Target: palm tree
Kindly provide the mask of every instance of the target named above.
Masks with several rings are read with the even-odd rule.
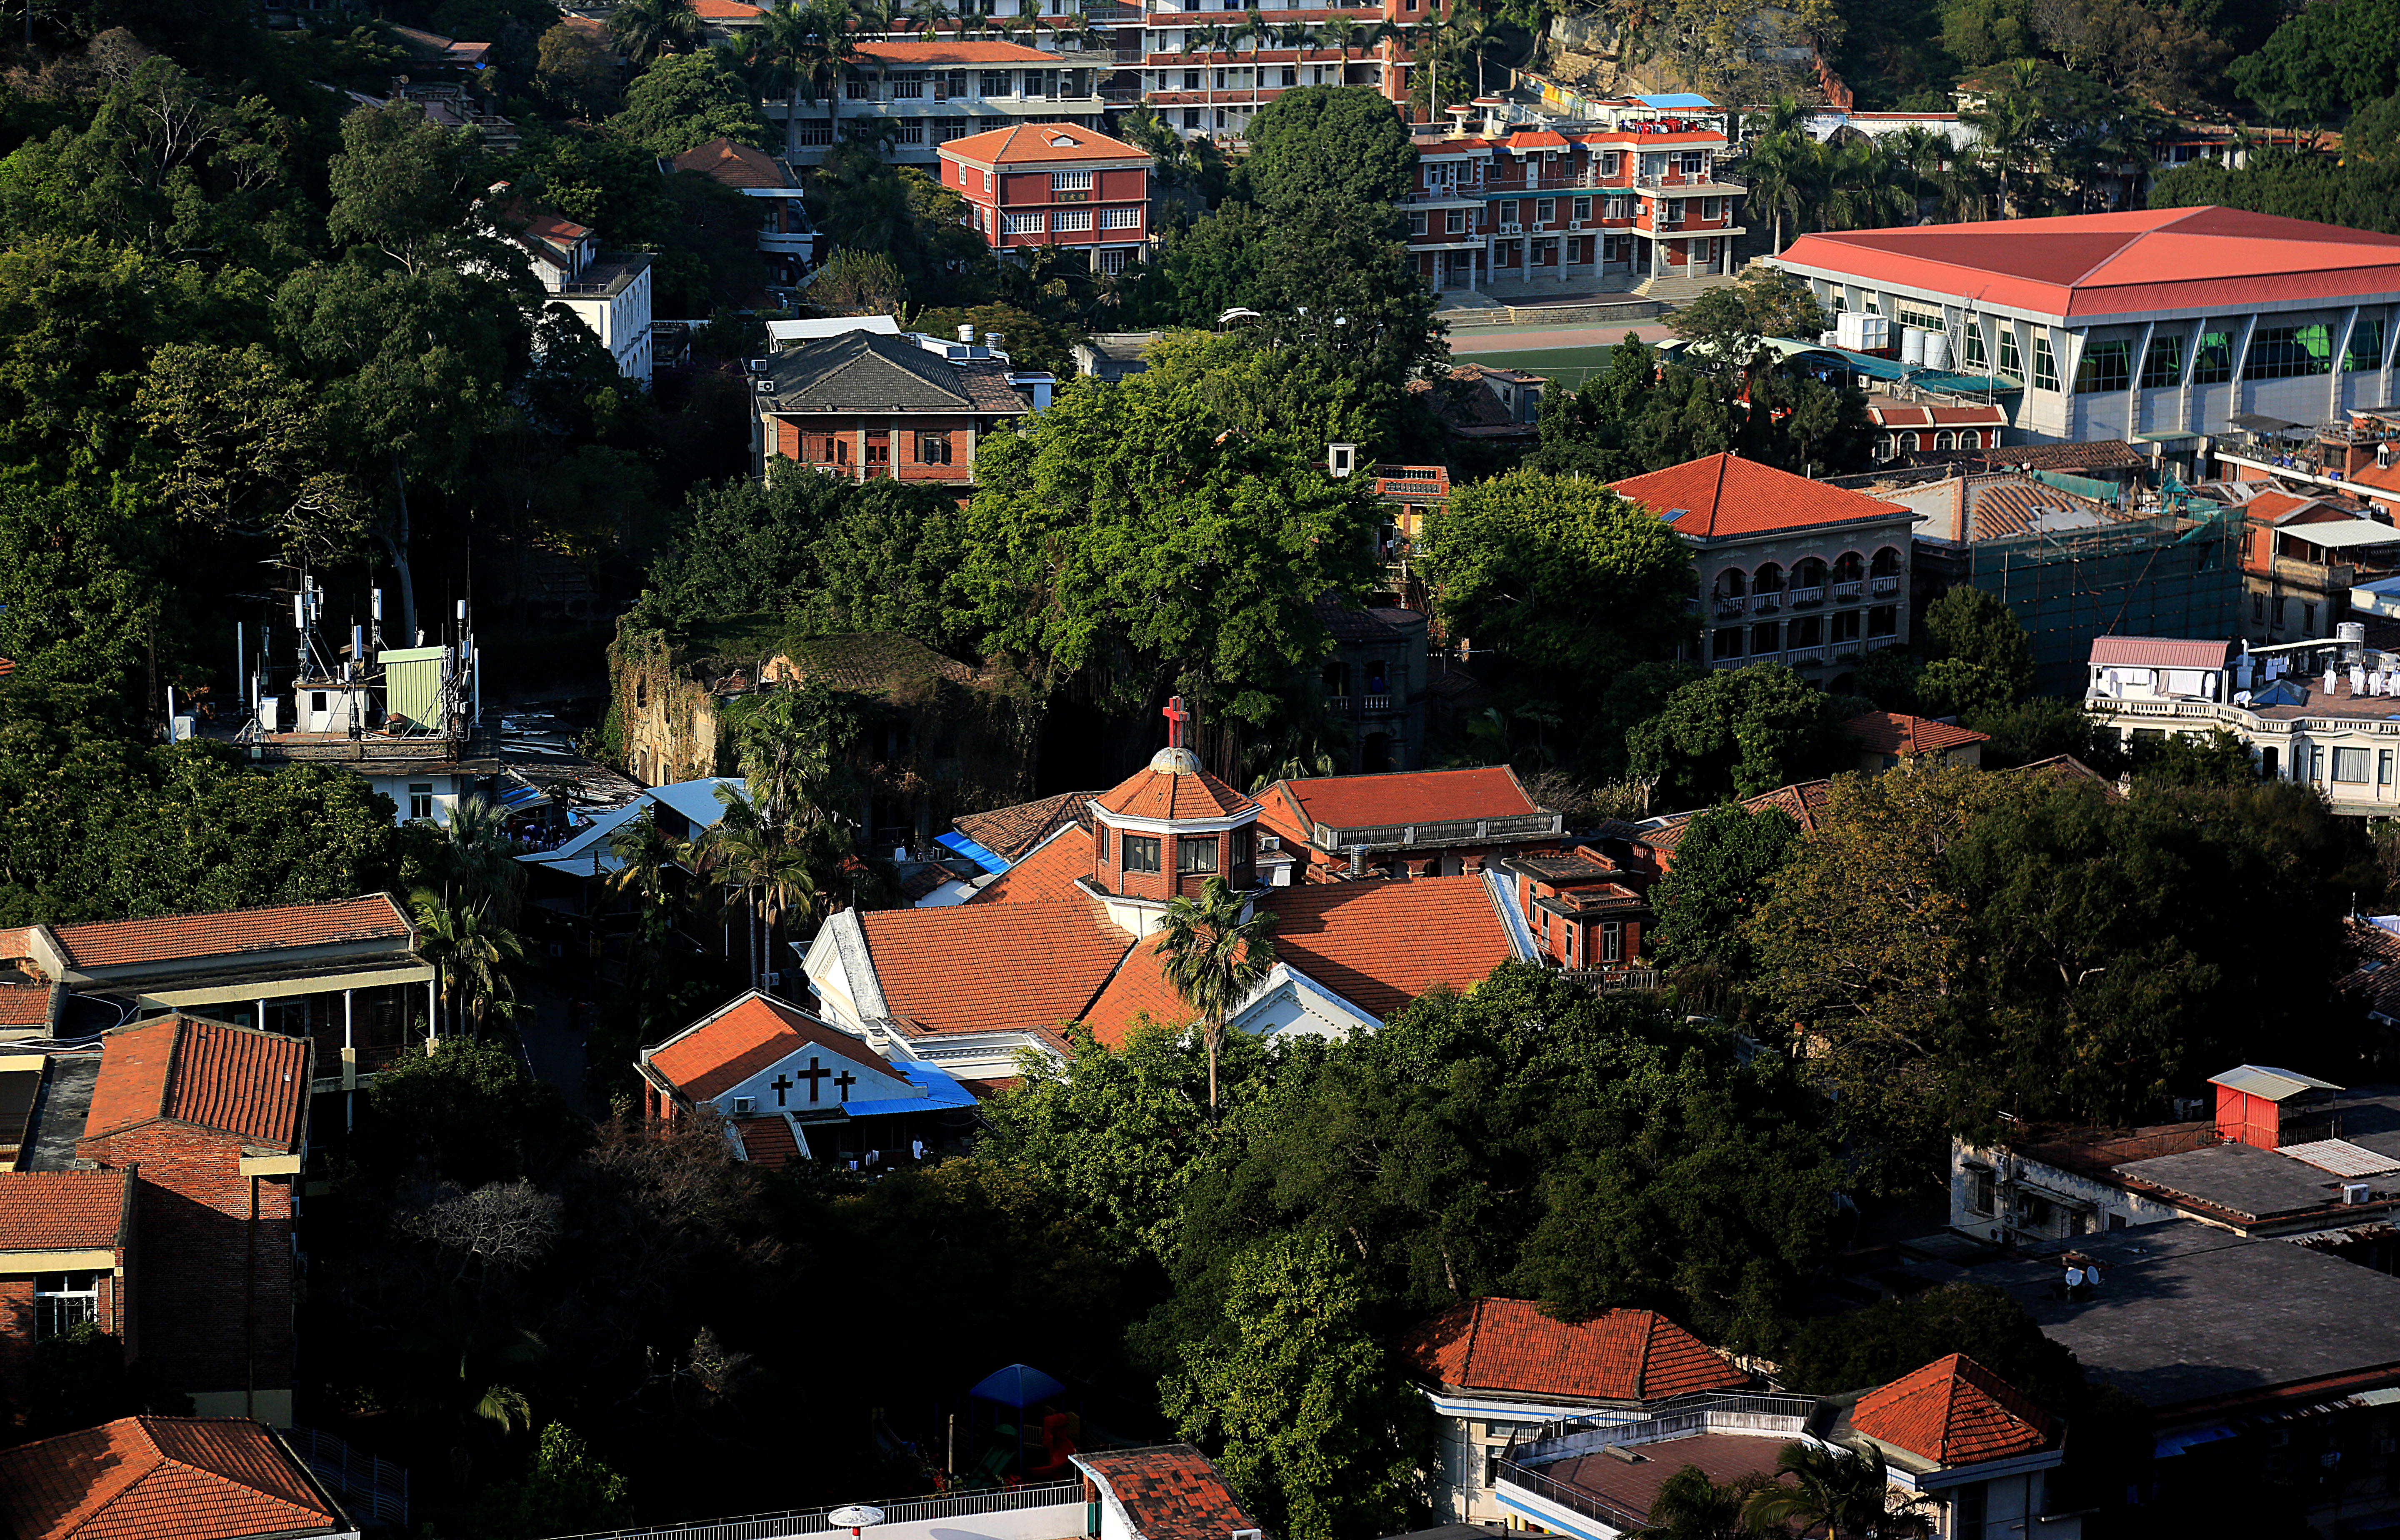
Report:
[[[516,858],[519,846],[506,832],[502,810],[479,797],[456,801],[443,829],[446,864],[452,881],[468,900],[487,908],[496,921],[504,927],[515,923],[525,872]]]
[[[805,25],[799,29],[794,67],[805,84],[806,96],[812,103],[821,89],[828,106],[828,117],[834,143],[840,143],[839,115],[846,68],[857,58],[857,43],[852,28],[852,9],[846,0],[810,0],[805,10]]]
[[[907,12],[911,24],[925,41],[938,41],[941,23],[957,20],[957,14],[942,0],[913,0]]]
[[[629,61],[645,65],[661,52],[695,46],[704,35],[704,26],[691,0],[617,0],[607,19],[608,32]]]
[[[761,90],[781,86],[786,96],[786,154],[796,153],[799,146],[798,109],[803,92],[812,90],[812,73],[817,61],[818,20],[813,10],[790,0],[776,0],[761,12],[751,52],[758,73],[757,85]]]
[[[443,1014],[463,1026],[471,1020],[473,1036],[479,1038],[487,1015],[496,1014],[504,1019],[515,1013],[515,995],[503,964],[524,961],[524,947],[514,934],[490,921],[485,906],[423,888],[411,896],[417,924],[419,955],[435,967]]]
[[[644,961],[656,961],[665,948],[682,896],[670,873],[679,865],[688,868],[698,862],[690,849],[660,827],[648,806],[637,817],[618,828],[608,840],[609,852],[620,865],[605,881],[609,893],[634,898]]]
[[[1636,1533],[1634,1540],[1750,1540],[1755,1533],[1746,1514],[1747,1501],[1756,1496],[1750,1480],[1739,1479],[1720,1487],[1698,1465],[1686,1465],[1667,1478],[1649,1505],[1649,1525]]]
[[[1472,53],[1476,71],[1476,98],[1485,96],[1485,51],[1499,40],[1507,23],[1505,17],[1493,9],[1488,1],[1470,12],[1464,9],[1453,10],[1452,18],[1453,37],[1457,44]]]
[[[2017,214],[2023,196],[2012,188],[2011,170],[2022,163],[2029,176],[2045,124],[2039,103],[2040,65],[2035,60],[2017,60],[2006,67],[2006,82],[1997,89],[1984,92],[1981,106],[1963,110],[1961,123],[1976,130],[1981,138],[1977,156],[1993,170],[2003,219]]]
[[[730,788],[720,787],[717,794],[726,806],[725,813],[698,844],[699,874],[727,886],[729,911],[737,893],[745,903],[754,988],[766,988],[764,959],[770,953],[776,931],[788,913],[796,910],[814,915],[821,888],[804,832],[780,828],[763,822],[750,799]]]
[[[1208,1058],[1210,1109],[1213,1117],[1219,1105],[1218,1066],[1227,1016],[1267,976],[1275,962],[1272,931],[1276,918],[1273,911],[1255,909],[1219,875],[1207,879],[1199,901],[1180,894],[1169,905],[1162,923],[1162,938],[1157,945],[1166,980],[1199,1018]]]
[[[1754,1531],[1794,1528],[1806,1533],[1820,1525],[1834,1537],[1873,1537],[1876,1540],[1901,1540],[1930,1533],[1921,1497],[1896,1502],[1883,1454],[1873,1444],[1855,1451],[1795,1442],[1783,1447],[1776,1469],[1794,1480],[1758,1490],[1741,1504],[1741,1516]]]

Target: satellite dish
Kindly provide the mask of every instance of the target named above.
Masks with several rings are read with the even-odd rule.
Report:
[[[850,1529],[854,1537],[863,1528],[878,1525],[883,1522],[885,1518],[884,1511],[872,1506],[853,1505],[834,1509],[827,1517],[829,1522],[835,1526]]]

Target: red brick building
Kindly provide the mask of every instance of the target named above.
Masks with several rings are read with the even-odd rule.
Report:
[[[979,344],[962,340],[937,352],[915,336],[851,332],[811,342],[772,356],[757,396],[759,428],[757,443],[762,471],[770,481],[787,463],[849,480],[886,478],[972,486],[977,439],[991,428],[1046,405],[1052,375],[1014,370],[996,335]]]
[[[1554,854],[1513,857],[1500,863],[1500,869],[1513,879],[1519,909],[1542,953],[1565,969],[1615,974],[1629,971],[1641,961],[1652,917],[1646,895],[1656,874],[1624,865],[1603,853],[1587,848]]]
[[[971,203],[975,229],[997,252],[1023,252],[1047,245],[1088,251],[1095,271],[1118,272],[1138,256],[1148,240],[1152,157],[1138,147],[1078,124],[1021,124],[953,141],[940,146],[941,180]]]
[[[1261,797],[1261,826],[1297,865],[1294,881],[1328,881],[1360,876],[1422,877],[1478,873],[1503,854],[1556,851],[1562,829],[1561,815],[1536,805],[1512,770],[1504,766],[1285,780],[1269,786]]]
[[[0,1174],[0,1379],[19,1383],[34,1342],[92,1322],[138,1351],[130,1303],[134,1197],[132,1175],[125,1171],[18,1171]]]

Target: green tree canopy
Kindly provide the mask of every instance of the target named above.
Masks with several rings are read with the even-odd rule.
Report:
[[[2257,52],[2234,61],[2228,73],[2243,94],[2270,114],[2306,116],[2325,122],[2400,92],[2400,5],[2393,0],[2333,0],[2289,15]]]
[[[1367,87],[1308,87],[1284,91],[1253,116],[1244,136],[1248,147],[1240,173],[1248,197],[1273,214],[1324,199],[1351,204],[1395,204],[1411,189],[1417,157],[1408,129],[1386,97]]]
[[[1781,808],[1768,807],[1753,812],[1736,803],[1702,811],[1686,825],[1676,845],[1671,870],[1651,889],[1651,901],[1657,917],[1653,932],[1660,965],[1675,970],[1714,964],[1739,977],[1754,972],[1754,959],[1743,926],[1766,893],[1767,880],[1783,865],[1800,834],[1798,823]]]
[[[2032,688],[2035,671],[2030,639],[2014,612],[2001,600],[1963,582],[1948,590],[1927,607],[1923,626],[1925,637],[1938,652],[1915,681],[1916,692],[1928,708],[1939,715],[2001,713],[2016,704]]]
[[[1688,602],[1696,588],[1687,550],[1670,526],[1601,485],[1533,470],[1457,487],[1448,507],[1431,518],[1422,549],[1446,629],[1529,665],[1569,679],[1603,680],[1631,662],[1665,656],[1679,637],[1689,634]]]
[[[1845,707],[1782,664],[1765,663],[1709,673],[1676,689],[1655,715],[1634,728],[1627,737],[1632,774],[1657,784],[1656,800],[1660,807],[1691,808],[1715,798],[1756,797],[1781,785],[1822,775],[1844,756],[1836,724]]]
[[[713,52],[661,55],[626,89],[623,110],[608,120],[608,130],[659,157],[670,157],[721,136],[763,151],[779,148],[779,140],[759,111],[757,96]]]

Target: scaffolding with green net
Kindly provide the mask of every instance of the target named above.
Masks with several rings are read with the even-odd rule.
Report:
[[[1968,581],[2011,606],[2031,637],[2039,688],[2051,693],[2080,694],[2093,638],[2106,634],[2221,639],[2237,634],[2243,589],[2238,547],[2242,524],[2239,511],[2201,498],[2169,494],[2163,510],[2138,518],[2108,521],[2093,527],[2035,532],[1970,543]]]

